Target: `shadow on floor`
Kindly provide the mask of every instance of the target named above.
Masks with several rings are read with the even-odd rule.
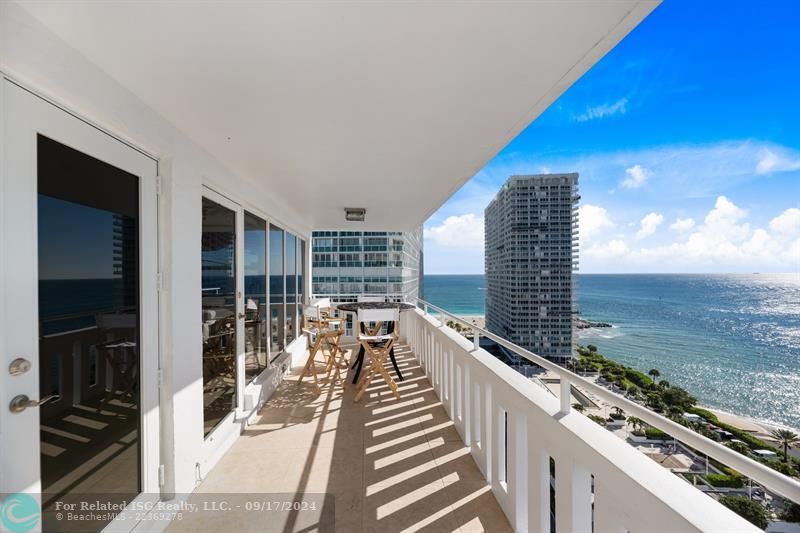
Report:
[[[297,375],[288,377],[261,410],[259,420],[248,428],[201,484],[189,501],[218,498],[222,492],[244,501],[265,497],[295,506],[278,511],[196,514],[172,523],[170,531],[214,531],[303,532],[310,531],[373,532],[420,531],[436,532],[467,531],[505,532],[512,529],[411,351],[401,344],[396,351],[397,361],[406,379],[399,383],[401,398],[396,400],[380,376],[375,378],[361,402],[354,403],[356,387],[349,383],[346,389],[326,383],[319,394],[309,378],[298,384]]]

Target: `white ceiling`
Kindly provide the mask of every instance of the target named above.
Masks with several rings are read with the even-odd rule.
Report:
[[[312,227],[319,229],[407,229],[422,223],[489,160],[657,6],[657,0],[599,0],[484,2],[205,2],[175,1],[147,2],[23,1],[25,9],[233,170],[249,178],[263,180]],[[345,223],[343,207],[366,207],[366,223]]]

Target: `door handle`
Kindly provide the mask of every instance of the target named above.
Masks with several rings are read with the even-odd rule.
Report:
[[[58,395],[50,395],[46,396],[40,400],[32,400],[26,395],[22,394],[14,397],[9,404],[9,408],[12,413],[22,413],[26,408],[42,406],[52,400],[56,400],[61,397]]]

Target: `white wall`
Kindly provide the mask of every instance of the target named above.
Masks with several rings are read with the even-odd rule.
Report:
[[[164,185],[160,204],[159,225],[161,245],[161,268],[164,275],[164,288],[161,307],[161,363],[164,383],[162,387],[162,456],[166,469],[166,492],[190,492],[238,435],[248,413],[241,413],[238,421],[230,421],[206,441],[203,437],[203,419],[200,318],[201,300],[201,195],[205,184],[237,202],[267,214],[271,221],[310,241],[311,228],[304,227],[299,213],[293,212],[271,193],[269,176],[243,176],[222,165],[123,87],[61,41],[14,2],[2,1],[0,5],[0,69],[5,74],[136,147],[158,158]],[[262,403],[279,380],[282,366],[275,366],[245,391]],[[298,353],[305,349],[305,339],[301,338],[288,347],[290,358],[298,358]],[[306,276],[306,294],[310,294],[310,276]]]

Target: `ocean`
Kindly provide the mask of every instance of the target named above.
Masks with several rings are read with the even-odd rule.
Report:
[[[704,405],[767,422],[800,428],[800,273],[788,274],[698,275],[617,275],[583,274],[578,276],[580,316],[589,320],[611,322],[614,327],[578,331],[578,343],[597,345],[600,352],[610,358],[643,371],[658,367],[662,378],[685,388]],[[460,315],[479,315],[485,312],[485,285],[483,276],[444,276],[426,275],[424,282],[425,300]]]

